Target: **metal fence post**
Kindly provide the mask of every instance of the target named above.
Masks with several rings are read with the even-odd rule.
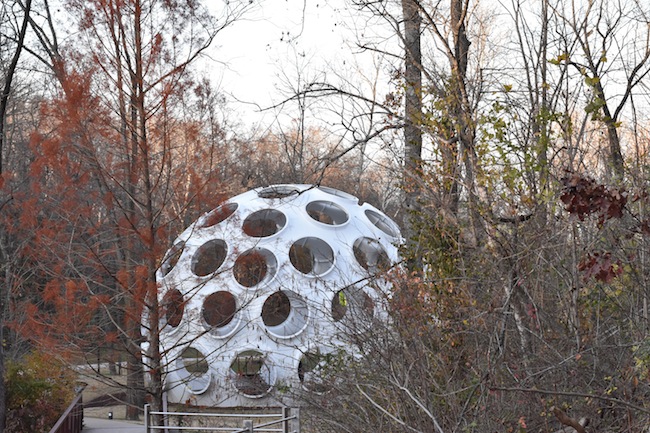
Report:
[[[243,427],[248,433],[252,433],[254,432],[253,427],[253,421],[251,420],[244,420],[243,423]]]
[[[162,400],[163,411],[164,413],[163,417],[164,433],[169,433],[169,413],[168,408],[167,391],[163,391]]]
[[[289,418],[291,414],[291,412],[290,408],[285,406],[286,407],[282,407],[282,415],[283,421],[282,423],[283,433],[290,433],[290,422]]]
[[[282,424],[283,428],[283,433],[300,433],[299,408],[282,407],[282,416],[284,420]]]
[[[300,409],[298,406],[297,408],[293,408],[294,416],[295,418],[292,420],[293,428],[292,430],[296,433],[300,433],[301,431],[300,418]]]
[[[146,433],[150,433],[149,422],[149,412],[150,404],[145,404],[144,409],[144,425],[145,431]]]

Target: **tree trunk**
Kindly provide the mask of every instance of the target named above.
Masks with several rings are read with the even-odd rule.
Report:
[[[142,32],[141,28],[142,10],[140,0],[135,0],[134,5],[134,33],[135,69],[131,78],[132,152],[130,179],[128,183],[132,193],[129,203],[133,211],[133,221],[132,226],[136,232],[133,236],[139,253],[148,254],[147,245],[143,245],[143,237],[137,231],[139,226],[138,222],[139,218],[136,214],[133,198],[137,197],[137,186],[139,182],[139,176],[144,176],[143,183],[147,183],[148,167],[146,133],[146,116],[144,112],[144,104],[142,54]],[[127,419],[138,419],[140,411],[145,402],[144,374],[141,355],[137,359],[133,359],[133,372],[130,368],[127,380],[128,399],[127,414]],[[128,333],[134,348],[134,352],[140,355],[140,344],[142,340],[140,321],[140,313],[129,321]],[[133,303],[133,311],[142,312],[144,308],[137,296],[139,281],[135,281],[133,293],[137,298],[129,300]],[[145,190],[145,202],[150,204],[151,197],[149,191]]]
[[[31,0],[27,0],[24,6],[24,16],[16,44],[16,49],[8,68],[5,77],[5,81],[1,97],[0,98],[0,178],[4,174],[3,159],[3,153],[5,149],[5,142],[6,136],[5,132],[6,114],[13,79],[20,55],[22,51],[25,37],[28,25],[31,6]],[[0,186],[2,186],[1,181]]]
[[[468,38],[465,22],[467,18],[467,0],[451,0],[450,9],[453,38],[453,54],[450,59],[451,69],[451,86],[449,90],[453,101],[452,112],[456,126],[456,133],[462,153],[462,158],[465,168],[465,184],[467,189],[470,221],[472,230],[474,243],[478,244],[483,236],[483,228],[479,208],[479,198],[477,180],[479,165],[475,147],[475,131],[476,127],[467,87],[467,71],[469,56],[469,50],[471,43]]]
[[[624,161],[622,155],[620,141],[617,128],[616,123],[613,119],[609,118],[606,121],[610,157],[610,161],[615,178],[619,181],[622,181],[624,176]]]
[[[143,241],[143,247],[148,274],[143,304],[148,318],[148,351],[150,379],[149,391],[153,398],[153,410],[159,412],[163,410],[163,401],[162,371],[160,350],[158,288],[156,282],[157,257],[156,252],[157,237],[156,236],[153,198],[154,190],[151,180],[150,163],[152,159],[146,126],[147,118],[145,103],[144,79],[142,61],[142,46],[139,1],[135,19],[136,43],[137,108],[140,144],[142,179],[144,186],[144,222],[143,233],[140,237]],[[157,415],[154,420],[157,425],[161,425],[162,419]]]
[[[411,220],[419,209],[418,201],[420,197],[421,189],[420,181],[422,166],[421,156],[422,150],[422,134],[421,130],[422,104],[422,88],[421,53],[420,36],[422,19],[419,12],[418,0],[402,0],[403,20],[403,41],[405,53],[405,71],[404,75],[405,83],[404,156],[404,167],[403,186],[405,197],[405,203]],[[413,229],[412,223],[406,229],[406,237],[410,243],[409,250],[413,252],[413,258],[419,258],[417,241],[417,237]],[[409,265],[412,270],[421,269],[421,263],[416,263],[417,259],[413,259]]]
[[[6,301],[9,297],[9,281],[10,275],[8,261],[9,255],[6,249],[4,229],[0,236],[0,262],[4,268],[4,272],[0,281],[0,433],[5,432],[7,406],[6,405],[6,389],[4,380],[5,364],[5,358],[4,343],[5,339],[4,330],[4,325],[6,321]],[[26,0],[24,7],[24,16],[17,40],[16,49],[5,75],[5,80],[0,99],[0,189],[3,185],[4,167],[4,160],[3,156],[6,146],[6,134],[5,130],[6,116],[13,79],[23,46],[28,25],[31,7],[31,0]]]
[[[621,149],[620,140],[616,124],[616,120],[612,114],[605,98],[605,92],[601,82],[599,81],[594,85],[595,97],[603,102],[602,111],[602,119],[606,126],[609,151],[609,163],[615,179],[619,182],[623,180],[624,174],[624,162]],[[593,71],[595,76],[597,71]]]
[[[1,295],[0,300],[0,341],[4,341],[5,337],[4,332],[4,324],[6,320],[6,302],[9,298],[9,285],[10,271],[8,261],[8,254],[6,250],[6,239],[4,231],[0,236],[0,262],[4,266],[0,291]],[[7,407],[6,402],[6,388],[4,380],[0,380],[0,433],[5,432]],[[0,344],[0,378],[4,378],[5,368],[5,355],[4,344]]]

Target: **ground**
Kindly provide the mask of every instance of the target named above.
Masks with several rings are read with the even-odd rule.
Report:
[[[108,418],[111,412],[114,419],[126,419],[126,405],[116,400],[124,397],[124,390],[117,384],[125,382],[125,375],[109,375],[108,372],[101,371],[102,376],[86,368],[79,370],[79,380],[87,384],[83,392],[83,400],[85,405],[84,412],[84,416],[89,417],[104,418]]]

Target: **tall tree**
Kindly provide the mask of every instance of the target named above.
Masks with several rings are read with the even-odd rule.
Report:
[[[417,0],[402,0],[402,9],[403,21],[401,38],[404,50],[404,159],[403,189],[405,196],[405,204],[412,218],[420,209],[419,203],[421,199],[422,151],[422,74],[421,29],[422,18]],[[410,222],[405,233],[412,247],[413,255],[410,266],[414,270],[421,270],[422,264],[419,259],[417,235]]]
[[[612,81],[605,80],[603,89],[610,89],[615,77],[644,76],[645,15],[637,2],[607,3],[608,10],[595,2],[511,2],[513,22],[504,22],[502,14],[482,15],[486,2],[417,2],[422,19],[420,39],[425,54],[421,60],[423,110],[420,123],[427,162],[423,169],[418,237],[427,265],[425,278],[396,285],[394,301],[405,295],[405,310],[392,303],[393,324],[416,317],[413,325],[365,335],[357,343],[370,362],[342,363],[345,379],[332,384],[345,407],[360,408],[343,423],[348,431],[383,430],[435,431],[440,424],[443,431],[516,429],[554,430],[553,423],[582,428],[581,424],[550,403],[567,402],[579,414],[596,414],[598,428],[633,429],[647,422],[646,408],[632,395],[648,395],[647,379],[638,377],[647,364],[647,333],[642,330],[645,293],[645,263],[637,266],[637,257],[648,257],[634,221],[642,220],[638,213],[623,206],[633,193],[568,176],[567,188],[582,198],[571,201],[570,212],[590,210],[576,218],[558,211],[558,180],[566,175],[565,169],[602,170],[600,154],[618,179],[612,153],[611,137],[595,87],[601,80],[571,62],[584,62],[580,38],[599,39],[624,18],[634,17],[640,25],[629,55],[608,56],[600,66]],[[404,14],[395,13],[404,2],[354,2],[388,20],[391,30],[402,29]],[[399,55],[397,105],[404,114],[407,110],[404,56]],[[569,14],[581,16],[592,7],[590,30],[573,31]],[[439,197],[455,190],[455,213]],[[626,84],[618,96],[608,95],[614,107],[626,98]],[[633,87],[626,103],[643,98]],[[441,224],[439,215],[448,211],[452,224]],[[442,178],[456,181],[456,190],[445,187]],[[492,19],[499,24],[481,32],[481,27]],[[542,417],[523,406],[540,409],[550,417]],[[605,371],[627,371],[614,379]],[[626,313],[628,327],[618,321]],[[619,134],[626,123],[615,123]],[[599,250],[582,253],[596,244]],[[637,202],[646,194],[633,194]],[[602,211],[601,218],[588,216]]]
[[[607,168],[617,180],[623,179],[625,172],[624,153],[619,130],[622,117],[635,90],[650,72],[650,15],[640,2],[627,2],[613,3],[602,0],[583,3],[559,4],[553,12],[566,23],[567,32],[560,35],[566,39],[566,47],[576,47],[570,51],[559,53],[553,62],[570,64],[579,73],[591,95],[585,109],[592,119],[603,124],[605,128],[608,149]]]
[[[3,34],[6,28],[5,23],[0,23],[1,37],[5,41],[13,39],[16,43],[2,47],[2,52],[10,46],[13,52],[10,57],[9,64],[2,71],[3,81],[1,85],[2,91],[0,95],[0,192],[0,213],[11,198],[4,190],[6,168],[4,155],[7,151],[8,136],[6,130],[9,101],[12,94],[12,86],[26,37],[31,9],[31,0],[27,0],[22,7],[22,20],[16,35]],[[7,230],[3,225],[0,229],[0,276],[0,343],[0,378],[4,378],[5,366],[5,328],[11,280],[10,255]],[[6,389],[4,380],[0,380],[0,433],[5,430],[6,398]],[[15,17],[18,23],[19,15],[13,15],[15,10],[10,11],[18,6],[18,1],[11,4],[3,3],[1,12],[3,21]]]
[[[53,70],[62,91],[58,100],[49,105],[42,127],[44,132],[35,139],[34,188],[42,192],[45,205],[63,209],[52,214],[58,216],[41,235],[50,240],[53,249],[74,244],[74,253],[59,255],[58,265],[41,256],[42,263],[53,265],[43,274],[50,292],[64,291],[63,299],[83,304],[95,313],[83,320],[105,320],[91,329],[103,336],[106,343],[119,343],[127,362],[127,416],[136,419],[148,392],[156,408],[162,408],[162,358],[158,343],[160,306],[158,300],[155,274],[176,222],[194,205],[194,212],[217,204],[221,194],[207,194],[206,187],[215,187],[213,175],[219,136],[192,125],[192,118],[182,119],[194,93],[199,99],[208,96],[205,82],[196,82],[190,70],[221,30],[233,23],[251,6],[249,2],[224,2],[218,18],[210,15],[202,3],[193,1],[184,3],[141,0],[119,1],[115,0],[67,1],[68,18],[79,26],[79,33],[66,40],[88,48],[74,50],[58,43],[57,28],[46,2],[42,12],[46,26],[31,20],[41,48],[30,50]],[[73,222],[78,228],[56,226]],[[148,342],[145,354],[141,346],[146,337]],[[145,386],[144,371],[152,378]],[[211,196],[207,203],[196,202]],[[194,140],[205,147],[197,148]],[[51,324],[60,325],[55,317]],[[74,215],[84,215],[84,221]]]

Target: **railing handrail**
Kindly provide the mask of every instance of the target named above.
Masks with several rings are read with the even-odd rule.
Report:
[[[79,403],[82,399],[83,394],[82,393],[86,386],[86,384],[82,384],[77,390],[77,394],[68,407],[61,416],[55,424],[50,430],[49,433],[56,433],[63,424],[67,419],[71,412],[77,407]]]
[[[153,411],[147,412],[152,415],[173,415],[194,416],[198,415],[202,417],[217,417],[240,418],[266,418],[277,417],[283,415],[280,413],[257,413],[245,414],[223,413],[205,412],[207,413],[187,412],[175,412]]]
[[[296,415],[291,416],[287,417],[273,421],[253,426],[240,429],[233,432],[234,433],[245,433],[250,431],[254,432],[256,430],[265,431],[269,431],[272,429],[263,429],[266,427],[276,424],[281,423],[285,423],[294,419],[298,419]],[[276,430],[274,428],[273,431],[283,431],[283,429]],[[285,416],[282,413],[281,416]]]
[[[262,431],[267,432],[275,432],[300,433],[298,409],[296,408],[280,407],[278,412],[272,413],[211,413],[160,411],[151,411],[149,403],[144,406],[145,422],[145,429],[146,433],[154,431],[162,431],[168,429],[201,431],[241,433]],[[235,418],[244,419],[244,427],[212,427],[178,426],[152,425],[150,422],[151,415],[158,415],[167,420],[169,416],[187,416],[221,418]],[[252,419],[259,419],[262,418],[275,418],[274,420],[255,425],[252,424]],[[289,421],[295,421],[298,427],[297,430],[289,430]],[[282,428],[273,429],[268,427],[277,424],[282,424]],[[289,413],[293,410],[297,411],[294,415]]]

